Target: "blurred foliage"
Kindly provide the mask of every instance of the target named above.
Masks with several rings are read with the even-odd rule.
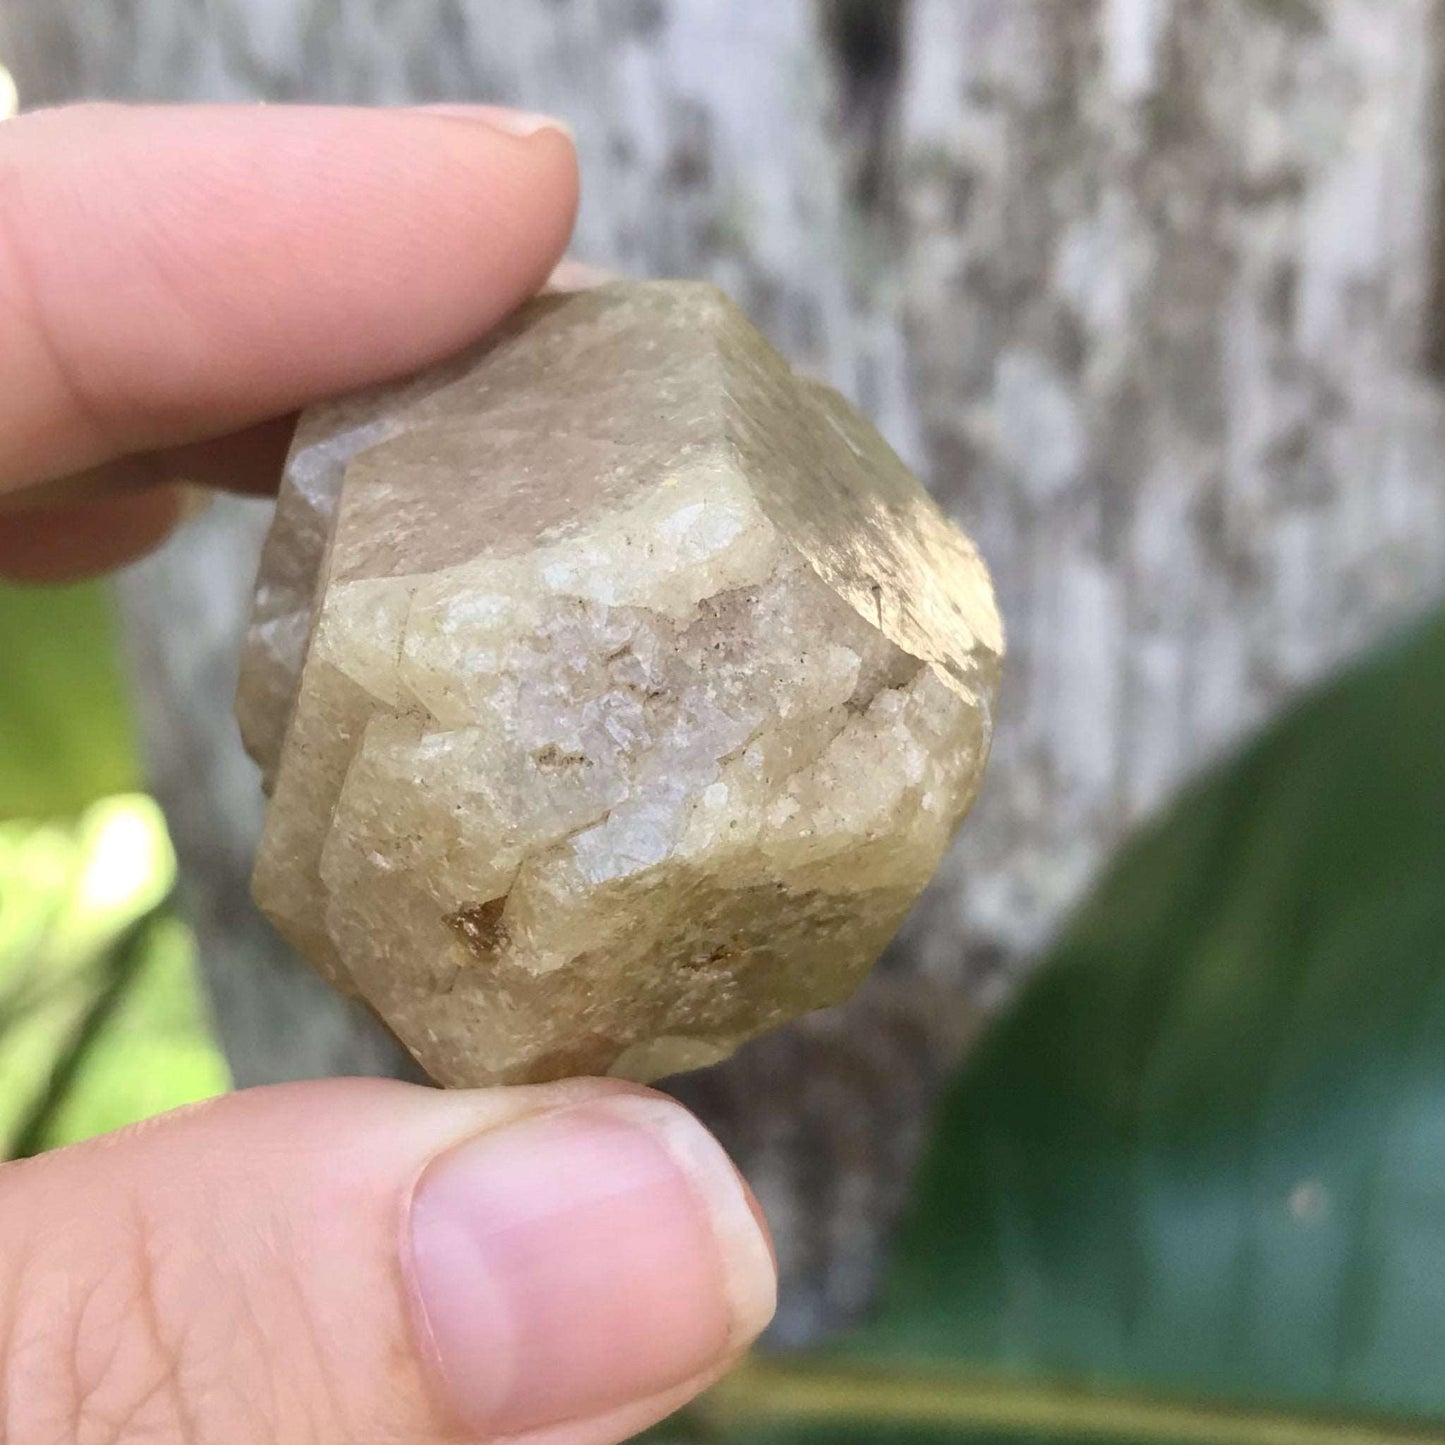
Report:
[[[138,789],[142,784],[134,731],[126,702],[109,593],[102,584],[90,583],[64,587],[18,587],[0,583],[0,802],[0,819],[71,816],[98,797]]]
[[[1439,617],[1296,709],[1130,844],[1013,1009],[996,1025],[945,1098],[882,1309],[870,1325],[827,1355],[747,1365],[662,1438],[796,1445],[806,1442],[1113,1439],[1317,1445],[1445,1438],[1445,720],[1445,617]]]
[[[0,697],[0,820],[0,888],[0,1158],[100,1133],[227,1087],[227,1071],[207,1028],[195,980],[192,939],[168,906],[176,864],[155,802],[134,792],[140,776],[133,726],[125,698],[109,593],[100,583],[60,588],[0,587],[0,655],[5,659]]]
[[[74,823],[0,823],[0,1155],[12,1157],[102,1132],[226,1088],[227,1072],[206,1028],[194,978],[192,938],[167,905],[176,867],[160,811],[147,797],[131,794],[96,802]]]

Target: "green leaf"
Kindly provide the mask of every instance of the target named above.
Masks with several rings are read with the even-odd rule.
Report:
[[[692,1445],[696,1442],[724,1441],[731,1445],[928,1445],[962,1441],[975,1445],[1089,1441],[1096,1445],[1421,1445],[1440,1442],[1439,1429],[1411,1421],[1338,1417],[1149,1396],[1123,1391],[1091,1391],[1034,1380],[1011,1381],[974,1372],[866,1369],[823,1362],[770,1365],[750,1361],[713,1389],[693,1414],[694,1435],[658,1436],[659,1445]]]
[[[830,1356],[749,1367],[713,1395],[698,1416],[723,1438],[748,1442],[1081,1439],[1238,1441],[1243,1445],[1350,1445],[1445,1436],[1445,747],[1445,618],[1438,618],[1301,706],[1220,771],[1203,780],[1129,846],[1013,1010],[992,1031],[946,1099],[878,1319]]]
[[[137,746],[119,662],[110,595],[104,584],[88,583],[62,587],[22,587],[0,583],[0,818],[71,815],[101,796],[141,787]]]

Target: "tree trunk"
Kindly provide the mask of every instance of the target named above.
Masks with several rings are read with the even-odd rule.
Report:
[[[136,0],[121,8],[64,0],[0,0],[0,49],[29,104],[84,95],[177,99],[500,100],[563,113],[577,129],[586,189],[575,254],[632,273],[708,275],[729,289],[789,356],[857,399],[980,542],[998,582],[1011,644],[995,758],[979,810],[885,965],[853,1005],[806,1020],[681,1086],[746,1165],[778,1232],[786,1284],[779,1338],[805,1338],[863,1305],[936,1082],[973,1027],[1029,962],[1120,835],[1192,771],[1329,665],[1438,592],[1445,570],[1441,378],[1445,365],[1445,4],[1437,0],[504,0]],[[235,503],[212,514],[123,584],[161,788],[191,880],[222,1033],[242,1080],[376,1065],[379,1047],[283,957],[243,899],[259,809],[229,722],[229,684],[258,524]]]

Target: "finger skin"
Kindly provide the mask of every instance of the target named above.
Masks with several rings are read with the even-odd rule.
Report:
[[[119,457],[87,470],[0,494],[0,526],[8,513],[25,513],[32,519],[49,507],[176,482],[260,496],[275,492],[295,430],[297,417],[289,414],[269,419],[241,431],[204,441]],[[620,279],[618,274],[564,258],[552,271],[543,290],[549,294],[582,290]],[[96,557],[90,571],[104,568],[105,537],[97,537]]]
[[[13,582],[51,584],[102,574],[136,560],[160,545],[179,522],[196,510],[204,487],[258,495],[274,489],[294,432],[295,416],[284,416],[217,440],[119,458],[95,468],[37,486],[0,494],[0,577]]]
[[[548,128],[523,137],[480,121],[420,111],[301,107],[134,107],[86,105],[26,115],[0,128],[0,447],[0,492],[84,471],[117,456],[172,447],[236,431],[326,396],[420,367],[482,335],[542,283],[564,248],[577,203],[576,157],[565,134]]]
[[[551,129],[521,137],[484,120],[422,112],[314,108],[82,106],[24,117],[0,130],[0,360],[0,577],[29,582],[64,581],[124,565],[159,544],[181,512],[176,482],[260,492],[273,489],[294,427],[294,410],[314,399],[427,364],[480,335],[540,285],[565,244],[576,205],[575,159],[565,136]]]
[[[79,503],[176,483],[257,495],[275,492],[295,429],[296,415],[287,414],[219,438],[115,458],[90,469],[0,495],[0,576],[16,581],[60,582],[103,573],[136,559],[163,541],[167,531],[154,526],[160,510],[151,500],[126,503],[117,510],[98,506],[89,510]],[[618,279],[615,274],[563,259],[552,272],[545,288],[549,292],[574,291]],[[54,526],[63,532],[58,545],[45,534]],[[63,505],[70,509],[59,517],[50,510]]]
[[[140,491],[123,491],[81,502],[64,503],[30,512],[0,514],[0,577],[12,582],[48,584],[79,579],[116,568],[144,556],[161,543],[188,511],[185,488],[175,485],[159,485]]]
[[[288,413],[222,437],[149,452],[127,454],[83,471],[0,493],[0,518],[12,515],[35,516],[49,507],[176,483],[260,496],[274,493],[295,432],[297,415]]]
[[[766,1319],[756,1288],[773,1274],[756,1223],[747,1249],[752,1301],[740,1329],[727,1247],[702,1196],[719,1189],[748,1220],[745,1191],[719,1150],[678,1104],[630,1085],[586,1080],[536,1088],[450,1093],[381,1081],[341,1080],[244,1092],[0,1170],[0,1432],[7,1445],[61,1445],[93,1439],[187,1445],[198,1440],[305,1442],[505,1440],[588,1445],[623,1439],[675,1408],[732,1361]],[[629,1155],[647,1160],[656,1135],[684,1138],[678,1158],[713,1160],[700,1195],[691,1166],[659,1187],[656,1161],[632,1171]],[[536,1302],[506,1288],[511,1276],[535,1283],[557,1308],[546,1332],[519,1320]],[[475,1241],[455,1240],[458,1206],[466,1229],[481,1228],[480,1274],[467,1266]],[[457,1339],[453,1325],[468,1316],[481,1322],[474,1337]],[[654,1247],[654,1237],[692,1244],[683,1255]],[[450,1256],[460,1268],[439,1278],[430,1265]],[[659,1123],[624,1141],[639,1118]],[[695,1348],[679,1355],[677,1336],[692,1336]],[[560,1156],[547,1141],[576,1140]],[[639,1262],[618,1274],[612,1257]]]

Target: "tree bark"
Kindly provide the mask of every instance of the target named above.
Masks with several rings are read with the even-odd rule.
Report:
[[[83,0],[10,0],[0,7],[0,50],[30,104],[88,94],[158,99],[495,100],[558,111],[576,127],[586,183],[575,254],[632,273],[707,275],[729,289],[789,356],[857,399],[979,541],[997,577],[1011,644],[995,757],[982,801],[940,878],[859,1000],[752,1046],[736,1061],[680,1085],[744,1162],[777,1229],[786,1285],[778,1338],[803,1339],[861,1309],[937,1081],[975,1025],[1025,969],[1121,834],[1198,767],[1337,660],[1437,594],[1445,574],[1442,377],[1445,348],[1445,4],[1440,0],[532,0],[146,0],[105,8]],[[221,1029],[241,1080],[379,1065],[384,1049],[280,954],[243,899],[259,806],[229,723],[229,681],[258,532],[235,504],[213,514],[122,584],[162,790],[192,886]]]

